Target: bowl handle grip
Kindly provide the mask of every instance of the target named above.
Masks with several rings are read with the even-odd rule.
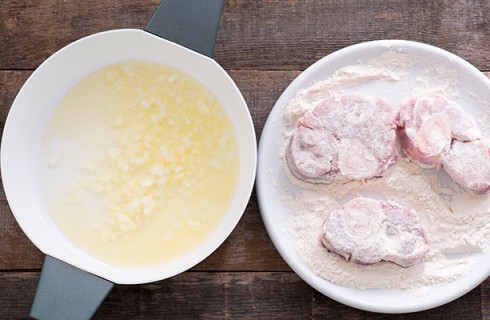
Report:
[[[144,30],[163,38],[179,44],[205,55],[209,57],[213,57],[215,43],[224,1],[225,0],[162,0],[145,27]]]
[[[43,265],[39,282],[30,313],[31,318],[42,320],[47,319],[90,319],[94,314],[114,285],[113,283],[54,258],[46,255]]]

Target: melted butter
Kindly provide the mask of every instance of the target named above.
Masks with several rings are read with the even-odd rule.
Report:
[[[55,111],[44,135],[46,169],[41,179],[46,191],[47,204],[51,215],[68,240],[89,254],[110,264],[124,266],[149,266],[173,260],[195,249],[212,234],[226,214],[236,187],[238,172],[238,149],[234,130],[217,98],[205,87],[181,71],[150,62],[128,61],[101,69],[83,79],[68,92]]]

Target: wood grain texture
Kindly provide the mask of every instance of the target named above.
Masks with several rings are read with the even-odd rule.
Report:
[[[487,278],[487,280],[483,282],[481,286],[480,285],[481,293],[481,301],[482,319],[489,320],[490,318],[490,278]]]
[[[215,59],[227,69],[274,70],[302,70],[315,61],[329,53],[349,45],[365,41],[381,39],[402,39],[419,41],[438,46],[461,56],[481,70],[490,70],[490,63],[487,44],[490,40],[490,24],[488,18],[489,5],[487,0],[469,1],[428,1],[424,0],[408,1],[399,0],[339,1],[332,0],[326,1],[304,0],[293,1],[275,0],[246,1],[242,0],[227,0],[225,4],[217,39]],[[143,28],[157,4],[157,0],[84,1],[83,6],[76,1],[46,0],[27,0],[23,1],[3,1],[0,13],[0,25],[4,31],[0,36],[0,51],[3,57],[0,61],[0,69],[33,69],[61,47],[79,38],[100,31],[118,28]]]
[[[427,311],[398,315],[377,314],[363,311],[343,305],[319,293],[310,287],[292,272],[187,272],[166,280],[143,285],[123,286],[117,285],[109,294],[106,300],[96,314],[94,319],[199,319],[358,319],[362,320],[409,319],[453,319],[464,320],[485,319],[480,308],[480,288],[475,289],[452,303]],[[26,319],[30,309],[30,302],[35,294],[39,272],[0,273],[0,319]],[[490,284],[488,279],[484,285]]]
[[[326,1],[304,0],[226,0],[217,39],[215,57],[238,85],[250,109],[258,141],[269,113],[282,92],[299,73],[315,61],[343,47],[365,41],[381,39],[406,39],[432,44],[459,55],[490,76],[490,3],[486,0],[452,1],[356,0]],[[444,306],[414,314],[388,315],[366,312],[348,307],[317,292],[294,274],[277,252],[267,234],[261,219],[255,191],[239,224],[225,243],[209,257],[190,271],[166,280],[144,285],[116,286],[96,315],[96,319],[466,319],[490,320],[490,278],[466,295]],[[0,125],[2,132],[8,111],[18,91],[35,68],[57,50],[73,41],[96,32],[119,28],[143,28],[160,0],[112,0],[108,1],[42,0],[2,0],[0,8]],[[2,187],[0,194],[0,319],[27,319],[37,283],[43,255],[26,237],[12,215]]]
[[[0,13],[0,24],[2,31],[0,38],[0,51],[2,55],[0,69],[34,69],[43,61],[62,47],[80,38],[100,31],[121,28],[143,28],[159,2],[158,0],[118,1],[84,1],[82,5],[79,1],[47,0],[38,1],[34,0],[27,1],[2,1],[2,9]]]
[[[0,270],[25,269],[40,268],[43,254],[30,242],[17,223],[8,205],[8,204],[2,184],[0,191],[0,234],[1,238],[0,253]],[[2,134],[7,115],[11,105],[18,91],[31,73],[24,71],[0,71],[0,127]]]
[[[419,41],[438,46],[462,56],[482,70],[490,70],[489,59],[486,50],[490,37],[490,25],[488,19],[489,4],[487,0],[462,2],[448,1],[326,1],[305,0],[301,1],[236,1],[228,1],[218,39],[216,57],[218,61],[228,68],[250,68],[259,69],[302,70],[315,61],[329,53],[349,45],[371,40],[386,39],[398,39]],[[236,12],[249,12],[250,16],[237,15]],[[244,59],[236,59],[235,54],[239,54]]]

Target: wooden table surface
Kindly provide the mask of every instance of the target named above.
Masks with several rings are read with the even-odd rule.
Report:
[[[289,83],[303,70],[318,59],[345,46],[376,39],[403,39],[419,41],[438,46],[462,57],[484,72],[490,72],[490,4],[489,0],[457,1],[348,0],[338,1],[300,0],[226,0],[221,20],[214,57],[234,79],[247,101],[259,138],[267,117],[276,100]],[[434,309],[412,314],[388,315],[365,312],[341,304],[322,295],[303,282],[287,265],[274,248],[263,225],[254,191],[241,221],[227,241],[211,256],[191,270],[167,280],[141,285],[116,285],[96,314],[95,319],[485,319],[490,320],[490,278],[459,299]],[[155,0],[0,0],[0,117],[2,128],[15,95],[29,76],[43,61],[60,48],[81,37],[101,31],[118,28],[143,28],[159,1]],[[11,212],[2,189],[0,200],[0,319],[27,319],[38,281],[43,255],[28,239],[20,229]]]

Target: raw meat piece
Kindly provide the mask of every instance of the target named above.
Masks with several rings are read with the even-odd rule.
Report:
[[[396,119],[402,149],[406,155],[416,162],[424,166],[431,167],[440,167],[442,158],[449,149],[453,139],[461,141],[473,141],[481,138],[481,134],[470,115],[465,112],[462,107],[441,95],[433,96],[415,96],[402,103]]]
[[[327,183],[338,182],[343,183],[356,180],[362,181],[379,175],[396,162],[397,157],[395,114],[391,107],[383,101],[377,98],[356,93],[329,97],[320,103],[312,110],[303,115],[298,121],[297,127],[292,135],[286,151],[286,160],[291,171],[298,179],[315,183]]]
[[[450,151],[442,158],[442,166],[451,177],[455,181],[471,190],[477,195],[482,195],[490,192],[490,140],[477,140],[470,142],[462,142],[455,140],[451,146]]]
[[[419,96],[413,97],[402,103],[397,118],[397,125],[402,149],[408,157],[422,166],[434,167],[438,168],[442,166],[452,179],[477,195],[481,195],[490,192],[490,163],[489,140],[484,140],[472,117],[465,112],[462,107],[440,95],[434,96]]]
[[[445,114],[438,113],[431,116],[424,122],[422,124],[417,132],[410,139],[407,133],[411,132],[407,129],[402,129],[399,134],[400,138],[400,142],[403,150],[411,159],[422,165],[440,167],[442,156],[449,150],[451,141],[451,129],[449,119]]]
[[[366,198],[355,198],[344,205],[341,209],[331,212],[323,225],[322,243],[330,251],[342,256],[348,261],[352,261],[361,264],[372,264],[382,261],[387,261],[395,263],[403,267],[410,267],[417,263],[429,250],[428,240],[418,215],[414,210],[410,210],[393,201],[382,201]]]

